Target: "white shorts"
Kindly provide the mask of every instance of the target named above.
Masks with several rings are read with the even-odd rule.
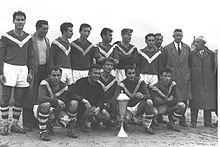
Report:
[[[115,77],[119,80],[117,81],[121,81],[125,79],[126,78],[125,74],[125,70],[123,69],[115,69]]]
[[[6,81],[4,84],[5,86],[20,87],[29,87],[29,83],[27,82],[28,68],[26,65],[24,66],[8,64],[9,63],[3,63],[3,73],[5,77]]]
[[[134,115],[132,116],[136,116],[138,107],[140,103],[140,102],[135,105],[136,106],[131,107],[127,107],[127,110],[132,111],[130,112]]]
[[[84,77],[87,77],[88,75],[88,70],[72,70],[73,75],[73,79],[74,83],[78,80]]]
[[[33,108],[33,113],[35,118],[38,119],[38,109],[39,105],[34,105]],[[50,109],[50,113],[52,113],[55,108],[51,107]]]
[[[158,82],[158,75],[154,75],[144,74],[140,74],[140,78],[144,80],[147,85],[152,86]]]
[[[61,81],[67,84],[68,85],[74,84],[73,83],[73,78],[72,69],[68,68],[61,68],[62,70],[62,74]]]

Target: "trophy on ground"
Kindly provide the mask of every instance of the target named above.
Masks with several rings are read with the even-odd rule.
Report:
[[[119,132],[117,136],[120,137],[128,137],[127,133],[124,131],[123,122],[124,124],[124,118],[126,114],[127,109],[127,105],[130,98],[125,94],[126,93],[121,92],[118,97],[117,99],[119,108],[120,121],[121,127]]]

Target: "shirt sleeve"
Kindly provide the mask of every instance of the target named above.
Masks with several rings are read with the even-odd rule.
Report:
[[[57,106],[58,102],[58,99],[56,98],[52,98],[47,96],[46,93],[47,89],[46,91],[47,88],[46,85],[41,85],[39,86],[38,95],[38,101],[41,102],[39,103],[50,102],[52,106]]]
[[[5,49],[7,45],[3,38],[4,37],[1,37],[0,42],[0,75],[3,75],[3,66],[5,51]]]
[[[28,48],[28,66],[29,72],[32,71],[33,71],[34,65],[35,55],[34,51],[33,42],[32,38],[28,41],[30,41]]]

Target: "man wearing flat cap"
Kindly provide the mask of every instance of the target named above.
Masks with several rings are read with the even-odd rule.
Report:
[[[214,52],[210,50],[205,46],[206,42],[206,40],[203,36],[199,36],[195,38],[195,50],[191,51],[189,58],[189,62],[191,74],[191,83],[192,101],[191,99],[189,105],[191,109],[191,127],[196,127],[197,123],[198,114],[198,110],[200,109],[204,110],[204,126],[210,127],[214,127],[211,122],[211,111],[216,108],[216,84],[215,69]]]

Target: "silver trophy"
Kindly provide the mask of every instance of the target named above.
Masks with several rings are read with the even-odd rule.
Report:
[[[121,127],[119,132],[117,136],[120,137],[128,137],[127,133],[125,132],[123,127],[124,119],[124,118],[126,114],[127,109],[127,105],[130,99],[125,93],[121,92],[118,97],[117,99],[119,108],[119,112],[120,118]]]

